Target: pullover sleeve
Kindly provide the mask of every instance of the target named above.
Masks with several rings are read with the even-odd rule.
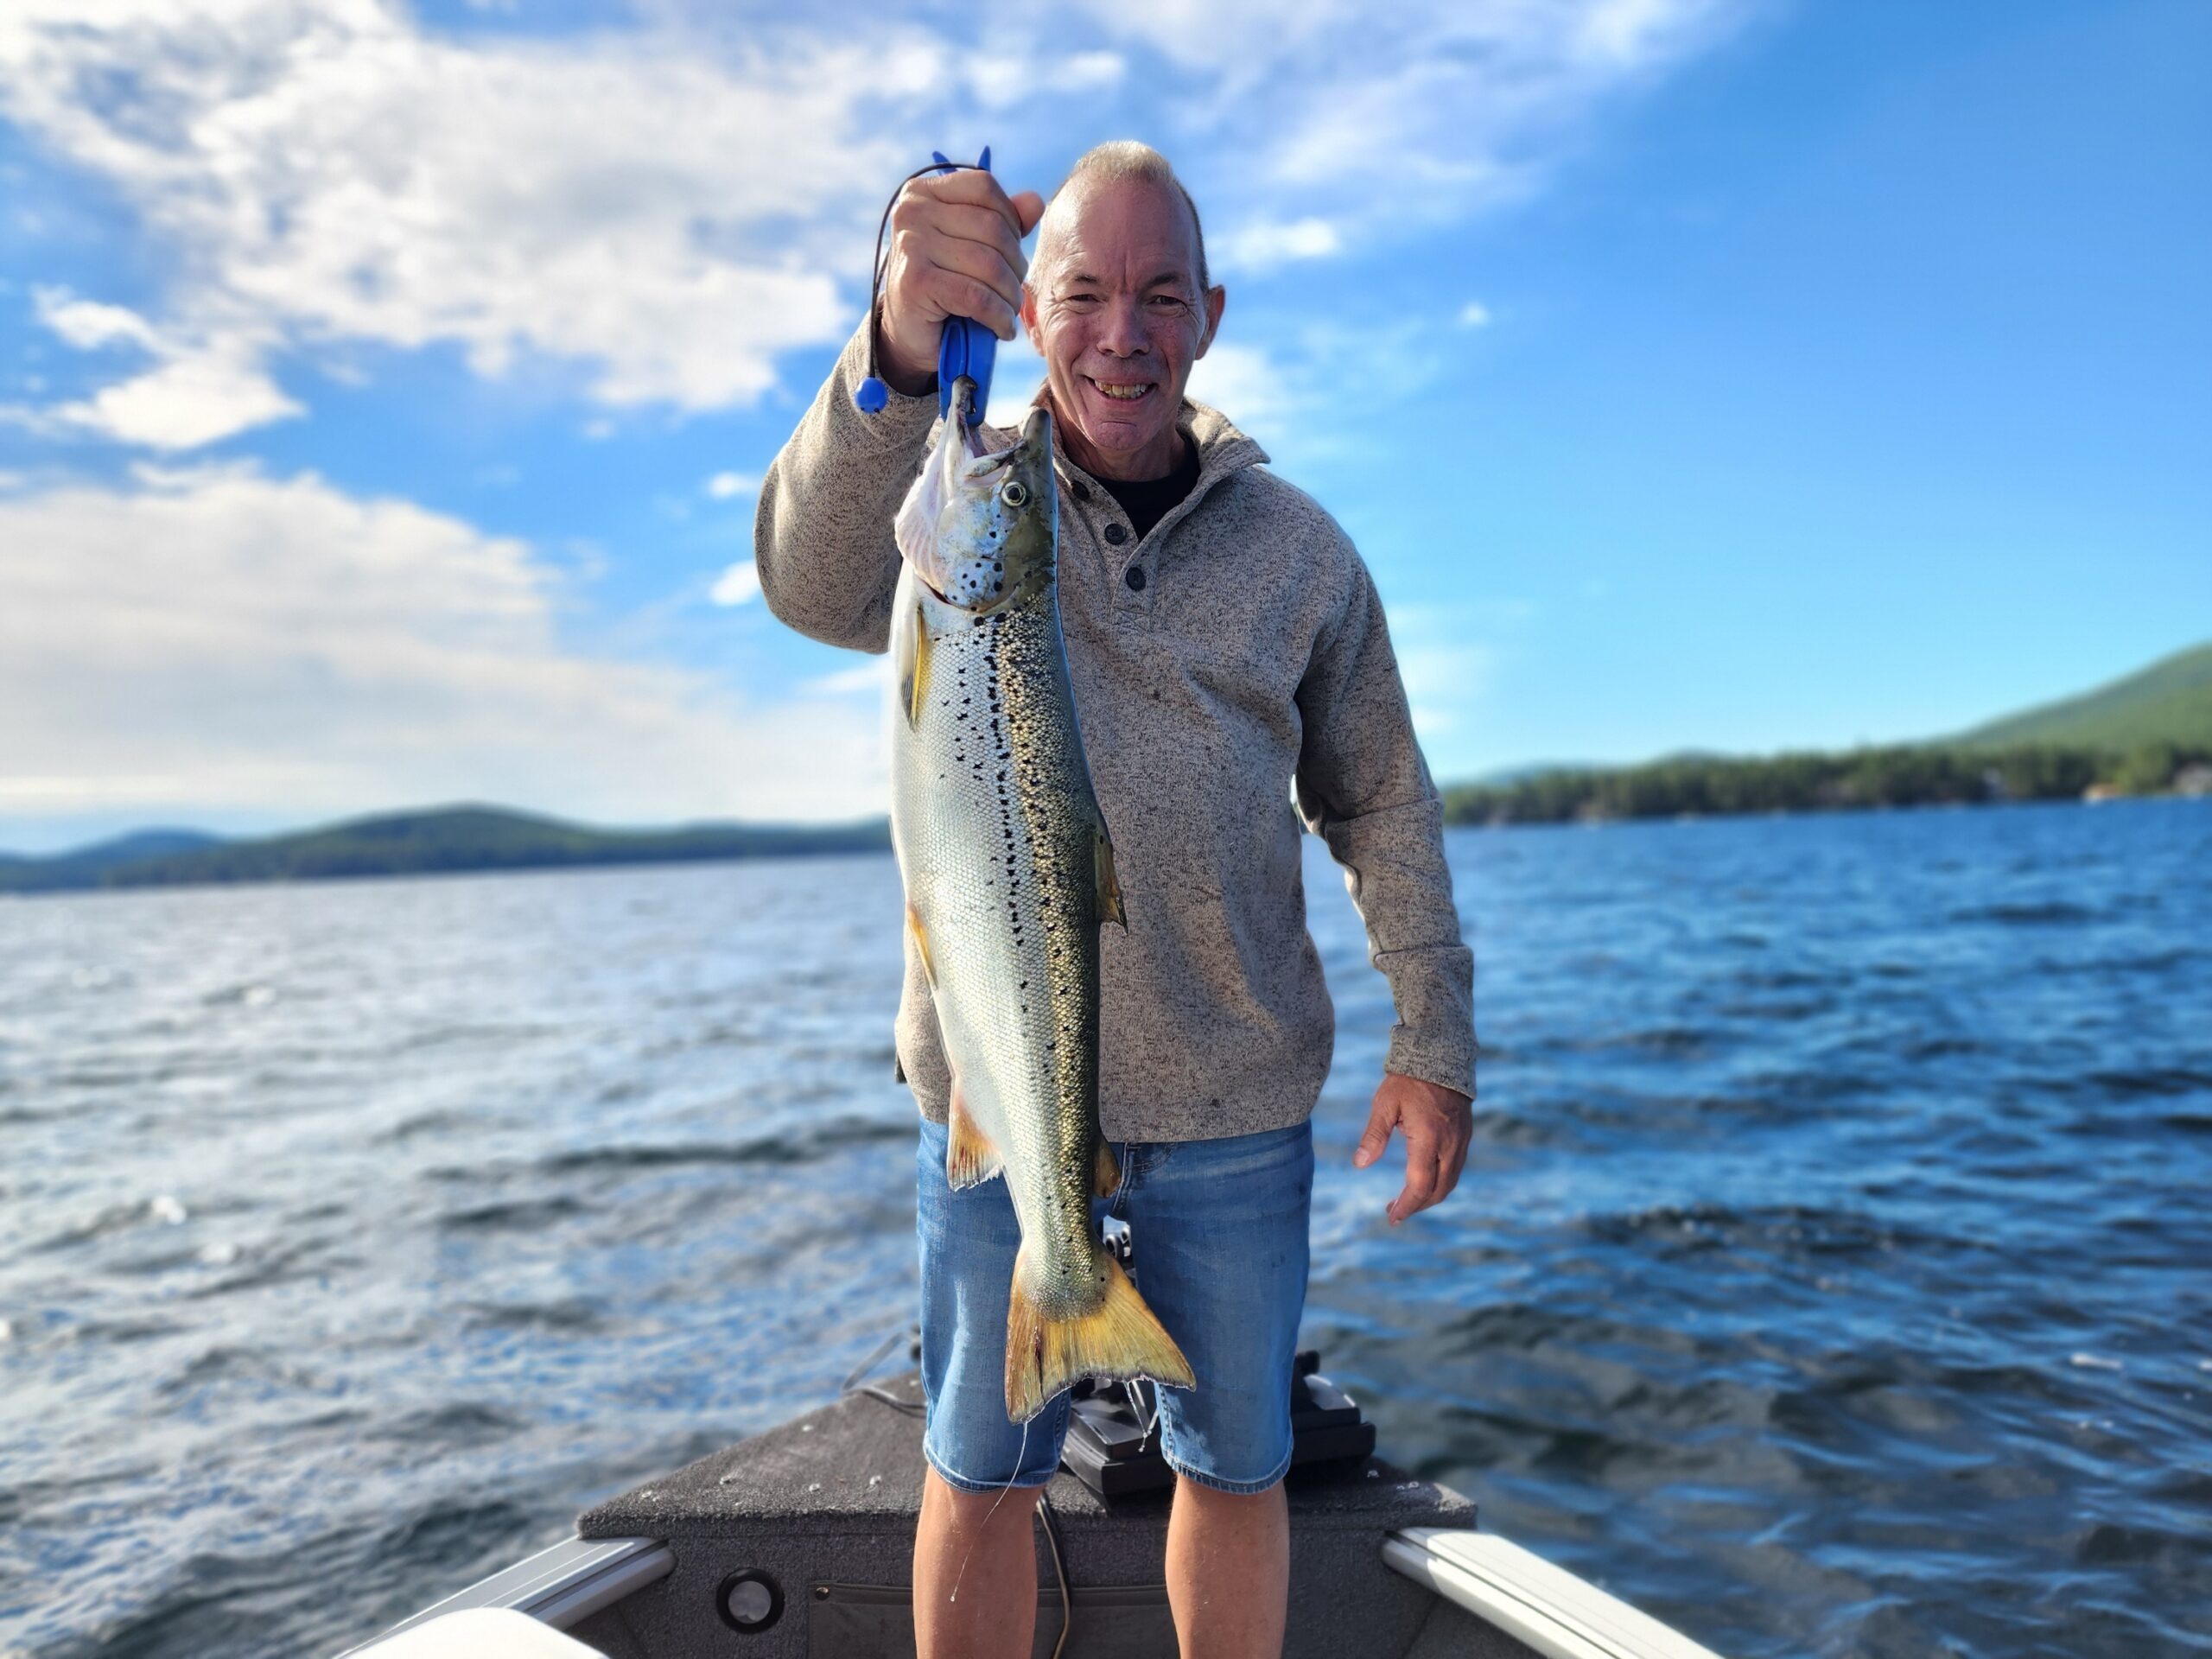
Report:
[[[1397,1017],[1388,1043],[1385,1069],[1474,1096],[1477,1044],[1473,1027],[1473,953],[1463,940],[1443,844],[1441,802],[1418,745],[1378,594],[1363,563],[1354,552],[1352,589],[1343,609],[1322,632],[1296,696],[1304,729],[1294,783],[1300,816],[1346,872],[1347,887],[1369,934],[1370,960],[1389,980]]]
[[[869,323],[865,320],[763,479],[753,526],[755,568],[769,611],[795,630],[827,644],[880,653],[888,647],[890,606],[899,575],[893,518],[918,467],[939,408],[936,390],[914,397],[891,391],[887,407],[871,415],[858,410],[852,398],[867,374]]]

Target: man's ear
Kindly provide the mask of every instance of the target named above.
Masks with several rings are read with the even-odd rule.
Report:
[[[1032,346],[1041,359],[1045,353],[1034,289],[1026,282],[1021,289],[1021,302],[1019,314]]]
[[[1225,286],[1217,285],[1206,291],[1205,298],[1205,327],[1193,359],[1203,357],[1215,338],[1225,307],[1226,296]]]

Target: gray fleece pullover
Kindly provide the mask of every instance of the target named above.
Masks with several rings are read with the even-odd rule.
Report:
[[[1310,1115],[1331,1060],[1335,1021],[1319,957],[1306,927],[1300,823],[1320,835],[1340,865],[1396,1006],[1386,1069],[1473,1095],[1472,953],[1463,941],[1442,844],[1440,803],[1416,741],[1379,600],[1364,563],[1338,524],[1309,497],[1267,470],[1265,452],[1211,408],[1185,401],[1179,423],[1201,459],[1193,490],[1141,541],[1107,489],[1059,454],[1059,607],[1077,709],[1096,793],[1112,836],[1128,929],[1103,928],[1099,1113],[1109,1140],[1195,1141],[1289,1127]],[[934,390],[864,415],[852,402],[868,365],[865,327],[854,338],[762,483],[755,527],[756,570],[772,613],[812,639],[883,653],[898,564],[893,518],[923,459],[938,404]],[[925,1116],[944,1120],[950,1084],[927,986],[911,942],[895,1034],[899,1065]]]

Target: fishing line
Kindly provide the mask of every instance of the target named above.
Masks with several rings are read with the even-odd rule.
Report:
[[[957,1602],[957,1591],[975,1548],[979,1542],[981,1532],[987,1529],[1007,1494],[1013,1489],[1018,1480],[1026,1455],[1027,1440],[1031,1420],[1024,1420],[1014,1473],[1002,1485],[964,1555],[961,1567],[956,1575],[955,1584],[948,1598],[948,1603]]]
[[[1053,1566],[1055,1580],[1062,1610],[1062,1626],[1049,1659],[1060,1659],[1072,1630],[1071,1593],[1048,1492],[1039,1488],[1035,1516],[1043,1531]],[[1001,1489],[982,1526],[986,1529],[1007,1493],[1014,1488],[1014,1478],[1011,1478]],[[970,1542],[947,1603],[957,1602],[957,1590],[979,1537]],[[1024,1421],[1021,1447],[1016,1459],[1016,1478],[1025,1457],[1029,1421]]]
[[[924,176],[963,170],[990,171],[987,166],[938,160],[907,175],[892,194],[880,219],[872,264],[867,361],[868,373],[856,399],[864,410],[880,409],[887,397],[887,387],[880,378],[877,358],[877,337],[880,321],[878,311],[884,264],[884,240],[889,218],[906,185]]]
[[[842,1395],[860,1395],[874,1398],[909,1416],[924,1416],[925,1408],[919,1402],[899,1399],[886,1388],[862,1381],[903,1340],[912,1342],[918,1337],[918,1328],[909,1326],[906,1331],[895,1330],[887,1335],[845,1378],[840,1389]],[[1063,1613],[1062,1630],[1051,1659],[1061,1659],[1071,1627],[1071,1599],[1063,1554],[1047,1493],[1039,1491],[1038,1519],[1044,1530],[1052,1562]],[[1014,1488],[1014,1477],[1002,1487],[984,1522],[987,1527],[1007,1492]],[[948,1601],[957,1601],[957,1589],[976,1544],[971,1542]],[[1016,1478],[1025,1457],[1029,1422],[1024,1421],[1021,1447],[1016,1461]]]

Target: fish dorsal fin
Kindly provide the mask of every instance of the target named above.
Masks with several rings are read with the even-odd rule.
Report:
[[[1126,933],[1128,925],[1122,896],[1115,866],[1111,840],[1102,822],[1095,832],[1094,858],[1098,918],[1101,925],[1109,920],[1121,925]]]

